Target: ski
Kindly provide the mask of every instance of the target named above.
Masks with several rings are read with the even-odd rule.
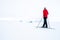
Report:
[[[55,28],[50,28],[40,27],[36,27],[36,28],[47,29],[53,29]]]

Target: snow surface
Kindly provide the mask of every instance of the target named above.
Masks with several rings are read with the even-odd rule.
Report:
[[[0,21],[0,40],[60,40],[60,30],[59,32],[60,28],[59,26],[60,24],[59,22],[53,22],[51,23],[54,29],[46,29],[36,28],[37,24],[38,23],[28,23],[15,21]]]
[[[0,40],[60,40],[60,0],[0,0]],[[39,21],[41,21],[39,26],[41,27],[43,23],[42,12],[44,7],[46,7],[49,12],[48,21],[48,26],[51,28],[55,28],[53,29],[46,29],[36,28],[37,24],[38,26]],[[30,22],[33,21],[32,23]]]

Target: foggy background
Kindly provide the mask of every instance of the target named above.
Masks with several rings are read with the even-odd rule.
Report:
[[[60,40],[59,36],[60,38],[60,30],[59,32],[60,28],[60,0],[0,0],[0,40]],[[39,22],[35,23],[28,23],[28,21],[33,21],[31,20],[36,21],[34,20],[38,21],[42,19],[43,17],[43,11],[44,7],[46,7],[49,13],[48,18],[49,24],[51,28],[55,28],[53,29],[40,29],[35,27],[38,23]],[[24,22],[22,24],[20,21],[20,20]],[[43,20],[42,21],[43,23]]]

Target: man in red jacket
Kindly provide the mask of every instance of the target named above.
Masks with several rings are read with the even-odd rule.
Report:
[[[42,27],[44,28],[48,28],[47,22],[48,12],[46,8],[44,8],[43,13],[44,23]]]

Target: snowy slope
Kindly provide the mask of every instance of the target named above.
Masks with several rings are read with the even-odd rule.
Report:
[[[59,32],[60,28],[59,25],[60,23],[58,22],[53,22],[51,23],[54,28],[55,29],[46,29],[36,28],[36,24],[38,23],[24,23],[26,22],[23,23],[15,21],[0,21],[0,40],[60,40],[59,36],[60,38],[60,30]],[[56,24],[57,23],[59,24]]]

